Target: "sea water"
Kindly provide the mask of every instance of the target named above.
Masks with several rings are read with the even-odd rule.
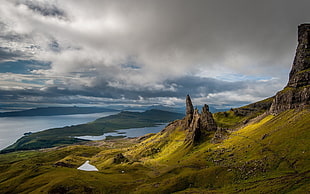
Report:
[[[132,128],[126,129],[115,130],[115,132],[104,133],[103,135],[97,136],[80,136],[76,137],[76,138],[88,140],[103,140],[107,138],[105,137],[112,136],[116,136],[133,137],[137,137],[142,136],[149,133],[157,133],[163,129],[168,124],[166,123],[161,123],[163,124],[159,124],[153,127]]]
[[[46,116],[39,116],[17,117],[0,117],[0,150],[14,143],[18,139],[22,137],[25,133],[32,132],[36,132],[52,128],[62,127],[80,124],[86,123],[92,121],[99,118],[119,113],[117,112],[103,112],[105,113],[82,114],[68,115]]]

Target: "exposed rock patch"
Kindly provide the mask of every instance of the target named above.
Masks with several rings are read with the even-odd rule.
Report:
[[[211,140],[210,142],[213,143],[220,143],[225,139],[227,138],[229,134],[228,133],[226,129],[222,128],[218,128],[214,135],[214,136]]]
[[[121,153],[117,154],[113,159],[113,163],[115,164],[119,164],[129,162],[129,160]]]
[[[75,166],[75,165],[68,163],[62,162],[58,162],[53,165],[58,166],[71,168],[74,168]]]

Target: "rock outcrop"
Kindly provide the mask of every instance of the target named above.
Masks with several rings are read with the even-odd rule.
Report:
[[[189,95],[187,95],[186,98],[186,118],[185,116],[186,122],[186,126],[189,126],[191,124],[194,112],[194,110],[191,99]]]
[[[225,139],[228,137],[228,133],[226,129],[222,128],[218,128],[214,135],[214,137],[212,138],[210,142],[215,144],[220,143]]]
[[[215,122],[211,112],[209,110],[209,106],[205,104],[203,108],[202,107],[201,118],[201,125],[202,131],[215,131],[217,130],[217,126]]]
[[[113,163],[115,164],[119,164],[129,162],[129,160],[121,153],[117,154],[113,159]]]
[[[192,121],[190,124],[187,134],[186,139],[186,141],[191,141],[196,142],[200,140],[201,138],[201,121],[198,109],[195,109],[193,116]]]
[[[277,114],[281,112],[289,109],[302,108],[309,106],[310,102],[310,24],[301,24],[298,28],[298,44],[294,60],[291,71],[289,75],[289,80],[287,85],[282,91],[278,92],[274,98],[273,102],[269,111],[273,114]]]
[[[303,24],[298,27],[298,44],[293,64],[291,71],[289,75],[289,80],[287,86],[288,87],[296,88],[310,85],[310,24]]]
[[[186,115],[185,119],[186,121],[187,133],[185,141],[187,142],[196,143],[205,140],[211,132],[213,132],[217,130],[217,126],[215,122],[211,112],[209,110],[208,104],[203,106],[201,114],[200,114],[198,109],[193,110],[193,106],[189,95],[187,95],[186,100]]]

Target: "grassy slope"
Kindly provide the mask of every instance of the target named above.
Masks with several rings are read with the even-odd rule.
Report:
[[[99,135],[119,129],[133,128],[146,127],[150,127],[154,126],[159,123],[164,123],[169,122],[182,117],[182,114],[164,111],[156,110],[149,110],[141,113],[139,112],[132,112],[124,111],[118,114],[105,117],[96,120],[90,123],[67,127],[50,129],[28,135],[21,138],[15,143],[2,151],[5,152],[9,152],[19,150],[25,150],[45,148],[67,144],[72,144],[81,142],[85,142],[85,140],[77,139],[73,136],[95,135]]]
[[[183,143],[185,136],[181,121],[174,122],[164,132],[154,135],[140,143],[136,140],[112,140],[108,142],[101,141],[81,146],[72,146],[44,152],[19,152],[0,155],[0,190],[4,193],[29,193],[34,192],[67,193],[129,193],[227,193],[302,193],[309,191],[310,149],[309,141],[310,110],[297,111],[289,110],[277,116],[269,115],[256,123],[252,123],[237,131],[232,132],[228,139],[219,144],[211,144],[207,142],[195,147]],[[99,168],[100,172],[85,172],[74,169],[88,160]],[[131,161],[118,164],[113,163],[113,159],[120,152]],[[55,166],[61,161],[62,166]]]
[[[248,105],[238,108],[232,109],[228,111],[224,112],[219,112],[214,114],[214,118],[216,121],[218,126],[224,128],[235,129],[241,126],[245,123],[263,113],[269,109],[272,103],[273,97],[271,97],[264,100]]]

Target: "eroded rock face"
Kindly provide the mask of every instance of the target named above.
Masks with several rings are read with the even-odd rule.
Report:
[[[191,141],[196,142],[200,140],[201,138],[201,121],[198,109],[195,109],[193,116],[192,122],[190,124],[189,130],[188,130],[186,138],[186,141]]]
[[[310,67],[310,24],[303,24],[298,27],[298,44],[292,68],[289,76],[289,80],[287,86],[287,87],[291,87],[296,88],[305,86],[310,85],[310,75],[309,71]]]
[[[201,125],[202,131],[215,131],[217,130],[217,126],[211,112],[209,110],[208,104],[207,106],[206,103],[202,109],[201,116],[200,115],[201,119]]]
[[[186,115],[193,115],[194,111],[193,105],[191,99],[189,95],[187,95],[186,98]]]
[[[186,118],[185,116],[186,122],[186,126],[190,126],[191,123],[193,118],[194,110],[191,99],[189,95],[187,95],[186,98]]]
[[[217,126],[215,122],[212,114],[209,110],[209,109],[208,105],[204,105],[204,106],[200,115],[198,108],[194,110],[189,95],[186,98],[186,113],[185,122],[186,120],[187,133],[185,141],[193,143],[198,142],[205,139],[210,133],[210,132],[215,131],[217,130]]]
[[[282,91],[278,92],[274,98],[273,102],[270,109],[270,113],[276,114],[289,109],[304,108],[310,105],[310,24],[303,24],[298,27],[298,44],[294,60],[291,71],[289,76],[289,80],[287,85]]]

